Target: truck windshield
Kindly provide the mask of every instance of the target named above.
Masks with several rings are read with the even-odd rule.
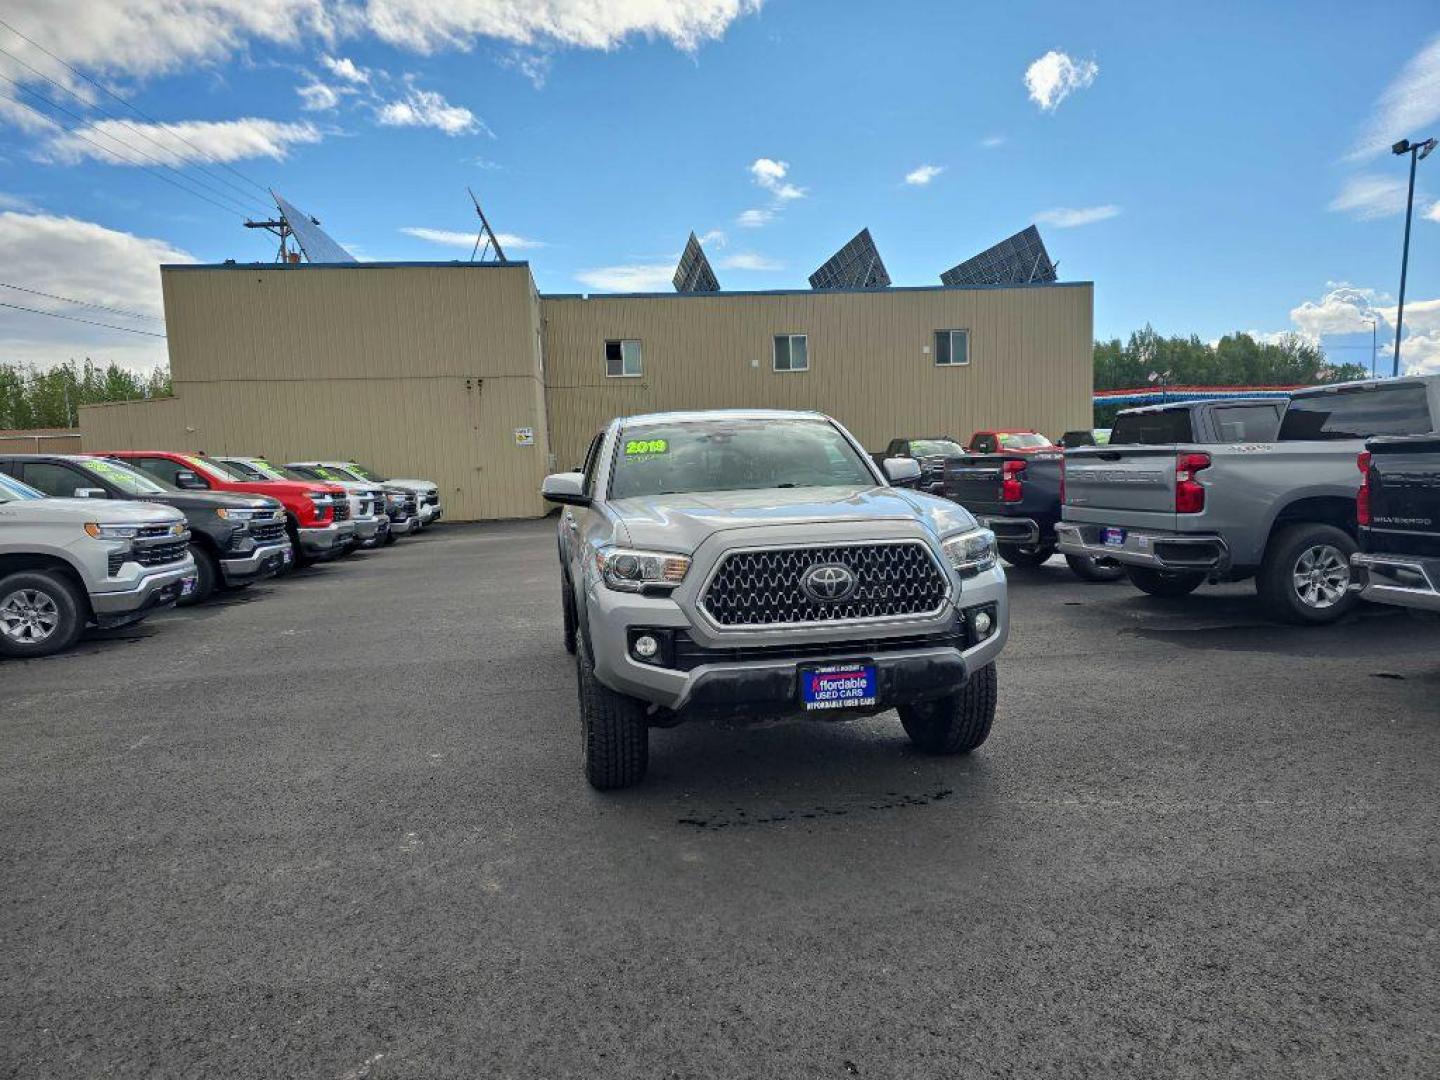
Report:
[[[1048,438],[1037,433],[999,433],[998,438],[1001,447],[1007,449],[1035,449],[1049,447],[1053,445]]]
[[[1110,445],[1165,445],[1193,442],[1193,428],[1191,422],[1191,412],[1188,408],[1172,409],[1157,411],[1123,412],[1117,416],[1109,441]]]
[[[248,480],[273,481],[281,481],[291,479],[280,469],[267,462],[255,460],[248,460],[226,459],[223,464],[231,471],[242,475]]]
[[[1377,435],[1424,434],[1434,429],[1425,385],[1412,383],[1407,385],[1362,386],[1331,392],[1301,395],[1291,399],[1280,428],[1279,439],[1283,441],[1361,439]]]
[[[946,456],[960,456],[965,452],[960,445],[952,440],[934,439],[911,440],[911,450],[914,457]]]
[[[104,459],[77,462],[82,470],[112,485],[123,493],[129,495],[149,495],[164,494],[172,490],[163,486],[151,478],[123,464]]]
[[[809,487],[875,487],[878,481],[856,451],[834,426],[825,421],[715,420],[700,422],[646,425],[620,431],[610,488],[610,498],[619,499],[681,493]]]
[[[366,482],[381,483],[385,482],[387,478],[376,472],[352,462],[346,464],[343,468],[333,467],[335,471],[350,474],[345,479]]]
[[[193,470],[198,472],[202,475],[208,474],[224,482],[248,482],[248,478],[240,474],[232,468],[226,468],[214,459],[187,455],[177,455]]]
[[[5,474],[0,473],[0,502],[13,501],[25,501],[46,498],[42,493]]]

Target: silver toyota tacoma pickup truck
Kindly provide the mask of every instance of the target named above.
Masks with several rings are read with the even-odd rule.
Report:
[[[823,414],[738,410],[647,415],[614,420],[592,440],[581,471],[547,476],[542,496],[564,506],[558,531],[566,649],[576,653],[586,776],[596,789],[620,788],[640,782],[648,766],[648,729],[694,718],[741,722],[800,716],[836,720],[896,709],[909,738],[925,752],[964,753],[984,743],[992,724],[997,688],[995,661],[1009,634],[1006,582],[996,558],[994,536],[961,507],[939,497],[891,486],[918,477],[914,460],[890,458],[879,467],[845,429]]]
[[[1302,624],[1333,623],[1358,601],[1351,584],[1351,557],[1357,549],[1356,497],[1362,479],[1356,462],[1369,436],[1427,434],[1440,420],[1440,375],[1357,382],[1297,390],[1289,400],[1276,438],[1209,443],[1168,440],[1160,431],[1149,444],[1116,444],[1067,450],[1065,456],[1063,520],[1055,527],[1061,553],[1107,557],[1125,565],[1132,584],[1153,596],[1181,596],[1207,581],[1234,581],[1254,577],[1263,608],[1275,619]]]

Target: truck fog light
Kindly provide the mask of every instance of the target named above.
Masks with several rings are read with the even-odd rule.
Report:
[[[982,639],[990,637],[993,626],[993,621],[989,613],[982,611],[975,616],[974,625],[977,636]]]
[[[632,644],[632,651],[637,658],[643,660],[653,659],[659,653],[659,644],[654,637],[647,634],[636,637]]]

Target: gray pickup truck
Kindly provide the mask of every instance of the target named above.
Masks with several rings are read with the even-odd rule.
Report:
[[[1360,485],[1357,456],[1369,436],[1429,433],[1440,416],[1440,376],[1365,381],[1303,389],[1291,395],[1275,441],[1240,439],[1218,443],[1167,442],[1074,449],[1066,452],[1066,497],[1057,534],[1064,554],[1106,555],[1125,565],[1132,584],[1155,596],[1180,596],[1207,581],[1231,581],[1254,577],[1263,608],[1275,619],[1305,624],[1333,622],[1357,602],[1351,584],[1350,557],[1357,549],[1356,495]]]
[[[798,716],[832,720],[896,709],[910,740],[927,753],[964,753],[980,745],[989,733],[997,700],[995,661],[1009,633],[1005,575],[997,565],[994,536],[961,507],[939,497],[891,486],[918,478],[914,459],[889,459],[879,468],[841,425],[816,412],[734,411],[659,414],[618,419],[593,438],[581,471],[547,476],[541,495],[563,505],[558,536],[565,647],[576,654],[587,779],[597,789],[620,788],[640,782],[648,766],[648,729],[698,717],[739,722]]]

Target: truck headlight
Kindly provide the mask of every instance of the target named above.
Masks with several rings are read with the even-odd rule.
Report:
[[[131,525],[107,524],[92,522],[86,522],[83,527],[87,534],[94,538],[104,540],[127,540],[134,539],[138,534],[138,526]]]
[[[683,581],[691,562],[690,557],[666,552],[654,552],[608,547],[599,550],[596,555],[596,565],[606,586],[617,591],[639,592],[647,588],[672,589]]]
[[[993,532],[984,528],[977,528],[942,540],[942,547],[946,557],[953,569],[963,576],[971,576],[994,567],[996,563],[996,540]]]

